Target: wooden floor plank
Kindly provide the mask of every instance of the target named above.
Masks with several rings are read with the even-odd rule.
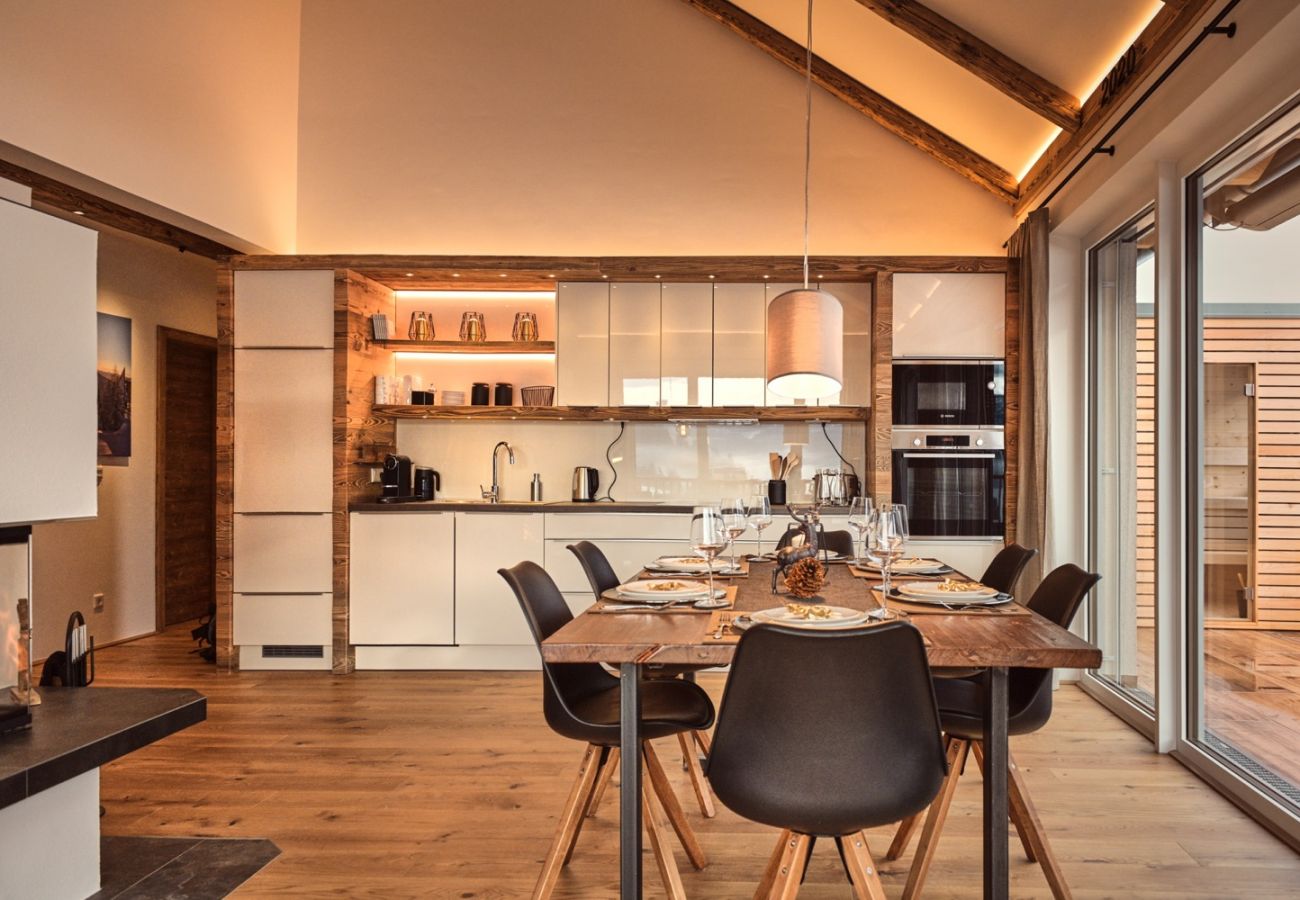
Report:
[[[340,678],[323,673],[222,673],[193,656],[181,630],[98,652],[98,684],[193,687],[209,697],[208,721],[127,756],[101,772],[105,834],[269,838],[283,854],[242,886],[236,897],[433,898],[495,900],[529,895],[573,781],[582,745],[555,736],[544,724],[538,673],[361,673]],[[1078,898],[1293,898],[1300,895],[1300,858],[1174,761],[1152,753],[1148,743],[1074,687],[1058,691],[1053,719],[1041,733],[1012,739],[1014,751],[1066,877]],[[719,804],[717,818],[705,819],[688,803],[685,810],[711,860],[705,871],[680,871],[688,898],[751,898],[777,838],[777,831],[742,820]],[[972,766],[961,779],[927,883],[926,898],[980,897],[980,777]],[[558,877],[554,898],[596,900],[618,896],[617,805],[607,798],[599,814],[584,822],[580,851]],[[799,896],[805,900],[846,897],[850,889],[834,846],[819,841]],[[1013,853],[1012,897],[1048,896],[1039,868]],[[879,866],[887,897],[899,897],[912,856]],[[679,797],[691,797],[689,777],[676,765],[665,768]],[[654,861],[646,849],[647,898],[663,896]],[[879,862],[894,830],[884,826],[867,834]],[[698,681],[717,699],[722,678],[703,673]],[[675,740],[658,746],[676,758]]]

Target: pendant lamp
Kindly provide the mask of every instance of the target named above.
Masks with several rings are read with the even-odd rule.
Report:
[[[840,392],[843,382],[843,311],[839,300],[827,291],[811,288],[809,282],[809,191],[811,158],[812,56],[812,0],[807,5],[804,215],[803,288],[782,293],[772,301],[767,310],[766,343],[767,386],[775,394],[794,399],[818,399]]]

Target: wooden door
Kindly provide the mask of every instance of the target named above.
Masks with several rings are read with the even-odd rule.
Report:
[[[158,389],[156,471],[156,585],[157,623],[160,628],[206,616],[215,597],[216,339],[160,326],[158,330]]]

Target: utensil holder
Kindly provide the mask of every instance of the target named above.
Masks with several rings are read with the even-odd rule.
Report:
[[[786,505],[787,499],[787,486],[785,480],[769,480],[767,490],[769,503],[773,506]]]

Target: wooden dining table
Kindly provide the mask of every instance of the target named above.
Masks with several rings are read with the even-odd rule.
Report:
[[[943,611],[908,616],[922,634],[931,668],[982,669],[985,686],[984,724],[986,765],[983,786],[983,895],[987,898],[1007,898],[1009,890],[1008,747],[1008,669],[1013,668],[1094,668],[1101,664],[1101,651],[1064,628],[1026,610],[1023,614],[1003,615]],[[711,616],[697,611],[597,612],[593,605],[543,642],[541,652],[546,663],[603,663],[619,668],[621,689],[620,736],[620,892],[623,900],[641,897],[642,828],[640,746],[640,685],[647,665],[725,666],[731,662],[736,646],[735,638],[719,638]],[[829,579],[821,594],[827,604],[857,609],[877,609],[877,579],[854,576],[845,564],[828,566]],[[780,605],[791,597],[772,595],[771,563],[755,563],[746,577],[729,580],[737,586],[734,610],[747,613]]]

